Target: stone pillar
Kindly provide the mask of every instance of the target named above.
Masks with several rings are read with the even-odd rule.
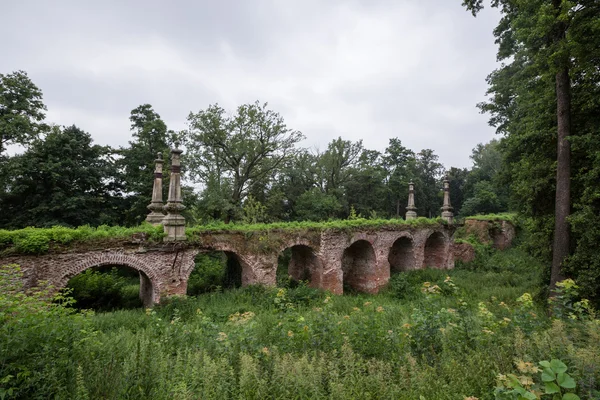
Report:
[[[152,197],[152,202],[146,207],[151,211],[146,218],[146,221],[154,225],[158,225],[162,223],[164,218],[164,212],[163,214],[164,207],[162,193],[163,164],[162,153],[158,152],[155,162],[154,181]]]
[[[171,167],[169,191],[168,199],[164,209],[167,213],[163,220],[164,232],[167,234],[163,241],[178,241],[186,239],[185,232],[185,219],[180,212],[186,208],[182,203],[180,175],[180,157],[183,151],[177,148],[179,143],[175,143],[175,148],[171,150]]]
[[[414,183],[410,182],[412,183],[409,183],[409,190],[408,205],[405,210],[407,210],[405,219],[408,220],[412,220],[417,218],[417,216],[414,198]]]
[[[444,187],[444,194],[443,207],[441,208],[442,214],[441,213],[442,219],[446,220],[449,224],[453,224],[453,211],[452,213],[453,208],[450,202],[449,185],[449,181],[447,176],[443,181]]]

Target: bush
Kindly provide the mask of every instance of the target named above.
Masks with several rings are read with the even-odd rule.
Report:
[[[69,280],[67,287],[71,290],[71,294],[78,309],[91,309],[97,311],[111,311],[117,309],[142,307],[142,305],[139,295],[139,278],[136,272],[129,273],[113,266],[109,271],[104,270],[89,269],[74,277]]]
[[[190,275],[188,282],[187,294],[193,296],[214,291],[219,291],[224,287],[227,270],[227,256],[221,252],[213,252],[215,253],[201,254],[196,257],[194,269]]]

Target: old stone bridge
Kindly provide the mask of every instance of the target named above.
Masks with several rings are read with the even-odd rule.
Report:
[[[185,220],[180,212],[185,208],[181,197],[180,176],[180,149],[172,149],[171,154],[171,170],[168,201],[164,206],[162,199],[162,158],[160,154],[156,161],[152,202],[148,207],[151,211],[147,218],[148,223],[164,225],[165,239],[158,244],[141,237],[133,237],[129,240],[81,243],[68,247],[55,246],[45,255],[14,255],[0,259],[0,265],[20,264],[28,287],[47,281],[57,290],[66,286],[70,278],[90,268],[105,266],[124,266],[138,270],[140,277],[140,295],[145,305],[157,304],[163,297],[186,294],[188,280],[195,265],[194,259],[200,252],[221,251],[227,256],[228,273],[237,274],[237,279],[242,286],[253,284],[275,285],[279,256],[287,249],[291,249],[291,257],[288,266],[288,274],[298,280],[308,280],[311,286],[342,294],[345,287],[368,293],[376,293],[387,284],[392,273],[428,267],[442,269],[454,268],[454,253],[469,259],[469,249],[454,244],[453,237],[455,229],[449,195],[449,181],[444,180],[444,198],[441,215],[444,223],[429,222],[421,224],[390,223],[383,228],[355,227],[347,230],[341,229],[270,230],[251,232],[210,232],[198,233],[189,238],[185,235]],[[406,220],[415,220],[417,216],[414,200],[414,185],[410,183]],[[487,236],[487,225],[481,231]]]
[[[380,229],[334,230],[275,231],[208,233],[197,234],[192,240],[156,243],[139,236],[126,240],[82,243],[68,247],[57,247],[42,255],[14,255],[0,259],[0,265],[16,263],[21,266],[28,286],[35,286],[41,281],[47,281],[58,289],[65,287],[70,278],[90,268],[105,266],[127,266],[140,272],[140,295],[145,305],[156,303],[166,296],[185,294],[189,277],[195,265],[194,259],[199,252],[222,251],[227,255],[229,265],[233,265],[239,274],[243,286],[252,284],[275,285],[279,256],[287,249],[291,249],[291,258],[288,268],[289,275],[296,279],[309,280],[311,286],[328,290],[337,294],[342,294],[345,286],[361,292],[376,293],[387,284],[391,273],[427,267],[446,269],[453,268],[454,263],[452,235],[455,227],[444,224],[432,224],[426,227],[417,228],[409,225]]]

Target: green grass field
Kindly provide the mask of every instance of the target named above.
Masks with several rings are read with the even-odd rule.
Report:
[[[120,399],[299,399],[312,398],[353,399],[464,399],[470,396],[480,399],[513,398],[508,389],[496,389],[499,375],[513,374],[527,384],[541,385],[540,373],[532,373],[529,367],[543,360],[561,359],[576,382],[576,389],[559,388],[564,392],[577,392],[582,399],[600,399],[600,322],[565,297],[553,307],[558,318],[550,318],[540,291],[542,265],[515,248],[480,259],[477,265],[459,266],[452,271],[426,270],[394,274],[386,291],[377,295],[351,295],[335,296],[300,285],[294,288],[250,287],[175,299],[153,309],[124,310],[105,313],[79,313],[72,308],[17,298],[6,287],[6,273],[0,299],[0,398]],[[538,386],[524,386],[532,390]]]

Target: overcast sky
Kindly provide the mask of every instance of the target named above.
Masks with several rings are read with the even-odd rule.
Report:
[[[187,115],[216,103],[232,111],[240,104],[260,100],[282,115],[289,127],[301,131],[306,137],[301,146],[325,150],[327,143],[338,136],[354,141],[362,139],[366,148],[383,151],[392,137],[399,137],[405,146],[415,151],[431,147],[445,166],[469,167],[472,147],[494,138],[494,130],[487,125],[488,116],[480,114],[475,104],[485,99],[485,77],[496,67],[493,31],[499,15],[487,9],[475,19],[461,7],[461,0],[226,0],[62,1],[0,0],[2,49],[0,59],[0,74],[24,69],[43,92],[48,121],[63,125],[75,124],[89,132],[97,143],[123,147],[131,137],[128,118],[133,107],[149,102],[173,130],[185,129]]]

